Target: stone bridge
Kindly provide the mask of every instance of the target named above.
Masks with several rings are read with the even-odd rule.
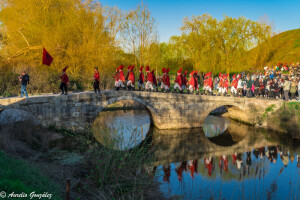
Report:
[[[225,106],[228,111],[228,117],[251,124],[261,124],[261,117],[267,108],[275,104],[274,111],[280,108],[284,101],[279,100],[273,100],[255,99],[214,96],[196,95],[165,93],[155,93],[135,91],[112,91],[108,90],[100,92],[102,94],[95,94],[91,92],[72,93],[67,96],[53,95],[48,95],[32,96],[28,99],[16,98],[4,98],[0,99],[0,109],[14,108],[26,111],[30,113],[46,127],[53,126],[59,129],[65,129],[79,132],[85,130],[87,126],[92,124],[95,119],[103,109],[113,103],[123,100],[132,100],[141,104],[148,110],[151,116],[153,124],[159,129],[176,129],[201,127],[207,116],[218,107]]]

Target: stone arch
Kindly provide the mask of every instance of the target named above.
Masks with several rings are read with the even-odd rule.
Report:
[[[150,104],[146,102],[141,99],[134,96],[128,95],[122,95],[124,96],[117,97],[113,97],[107,101],[103,102],[99,105],[97,110],[93,112],[93,122],[95,119],[104,108],[110,105],[119,101],[127,100],[131,100],[141,104],[142,105],[146,108],[148,112],[150,117],[151,123],[155,125],[157,113],[157,109],[156,109]]]
[[[250,121],[252,121],[251,114],[250,112],[249,114],[247,109],[245,109],[244,104],[238,103],[228,103],[224,102],[224,103],[214,105],[209,108],[206,113],[207,116],[212,112],[217,109],[223,106],[224,106],[228,111],[225,116],[226,116],[237,121],[243,122],[249,124],[254,123]]]

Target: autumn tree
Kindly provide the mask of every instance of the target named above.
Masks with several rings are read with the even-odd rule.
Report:
[[[190,18],[185,18],[181,28],[182,34],[179,41],[183,44],[189,53],[194,65],[195,69],[205,72],[210,71],[223,71],[230,72],[247,68],[246,65],[253,64],[246,61],[249,50],[255,46],[267,41],[270,37],[271,33],[271,27],[265,24],[247,19],[243,17],[233,18],[226,16],[222,20],[218,20],[207,14],[199,16],[193,16]]]
[[[121,12],[115,8],[103,8],[100,3],[89,0],[84,1],[78,0],[1,0],[0,22],[1,20],[1,33],[3,37],[0,53],[11,66],[20,63],[26,64],[32,72],[35,67],[39,70],[43,69],[43,80],[58,75],[50,74],[50,71],[59,72],[66,65],[70,66],[68,72],[72,82],[76,82],[78,87],[91,87],[91,79],[94,67],[99,67],[102,77],[102,81],[106,81],[106,77],[111,79],[111,75],[115,67],[122,63],[122,52],[116,39],[117,34],[120,30],[123,21]],[[53,64],[48,68],[41,66],[42,50],[43,45],[54,58]],[[42,91],[47,84],[36,89]]]

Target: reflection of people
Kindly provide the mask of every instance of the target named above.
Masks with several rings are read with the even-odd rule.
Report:
[[[233,153],[235,154],[232,154],[232,164],[235,165],[236,163],[237,157],[237,153]]]
[[[270,146],[272,147],[268,147],[268,149],[267,154],[268,152],[268,157],[269,161],[274,163],[275,165],[277,158],[278,154],[277,156],[277,148],[274,146]]]
[[[196,160],[189,160],[188,164],[188,168],[190,172],[190,175],[193,179],[194,177],[194,173],[196,172],[197,174],[197,167],[198,161]]]
[[[282,161],[282,162],[286,168],[289,162],[288,150],[284,147],[282,147],[282,151],[280,153],[280,157]]]
[[[300,168],[300,156],[298,154],[297,157],[297,167]]]
[[[182,161],[179,165],[175,164],[176,168],[175,171],[176,171],[179,182],[182,182],[183,174],[184,169],[186,171],[187,171],[186,167],[187,163],[185,160],[183,163]]]
[[[242,154],[238,153],[240,154],[237,154],[237,156],[236,165],[238,169],[241,169],[243,162],[242,158]]]
[[[169,181],[171,170],[170,171],[171,168],[169,164],[167,164],[163,166],[164,176],[163,175],[163,180],[164,182],[168,182],[169,184]]]
[[[247,154],[246,164],[248,172],[248,175],[250,175],[250,167],[252,163],[251,152],[247,152],[246,154]]]
[[[213,166],[213,158],[211,157],[207,158],[204,158],[205,168],[209,169],[208,170],[208,176],[212,176]]]
[[[225,172],[228,172],[228,161],[227,156],[224,155],[219,157],[219,162],[220,172],[221,174],[223,169]]]

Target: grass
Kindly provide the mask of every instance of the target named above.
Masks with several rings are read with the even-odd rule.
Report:
[[[300,122],[299,124],[300,118],[300,102],[290,102],[285,104],[275,112],[270,115],[267,117],[267,121],[268,127],[274,130],[279,130],[279,131],[288,133],[292,135],[297,134],[299,134],[300,130]]]
[[[127,144],[122,144],[124,141],[121,131],[117,130],[118,134],[112,133],[103,128],[102,133],[101,145],[94,146],[89,152],[88,161],[90,168],[90,172],[88,177],[99,189],[97,198],[104,199],[161,199],[160,195],[159,186],[156,180],[155,174],[157,173],[156,168],[149,167],[151,166],[152,157],[149,152],[146,144],[131,148],[126,148]],[[137,138],[130,138],[129,143],[134,142]],[[132,135],[136,135],[134,132]],[[84,187],[88,189],[88,186]]]
[[[295,30],[291,30],[283,32],[272,37],[270,41],[271,45],[270,54],[268,59],[265,64],[268,66],[275,65],[276,65],[280,62],[288,63],[292,62],[297,63],[300,59],[300,29],[293,29]]]
[[[27,162],[11,158],[10,158],[2,151],[0,151],[0,178],[1,176],[0,183],[0,191],[5,191],[7,195],[13,192],[16,194],[20,194],[23,192],[29,195],[32,191],[38,194],[43,194],[45,191],[52,195],[52,199],[57,199],[57,200],[61,199],[59,189],[55,184],[50,181],[48,177],[45,176],[40,173],[33,167]]]

